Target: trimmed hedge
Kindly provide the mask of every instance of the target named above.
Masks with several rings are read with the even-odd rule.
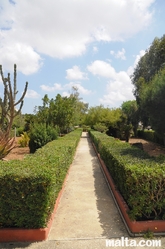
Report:
[[[150,156],[143,151],[135,147],[131,146],[127,143],[122,142],[106,135],[95,131],[90,131],[90,135],[101,157],[104,161],[118,189],[122,195],[128,205],[130,210],[129,215],[132,220],[142,220],[165,219],[165,157],[154,158]]]
[[[6,228],[12,227],[19,228],[42,228],[46,227],[47,223],[54,208],[55,201],[61,188],[69,167],[72,162],[75,151],[82,132],[80,128],[62,137],[49,143],[37,150],[35,154],[27,156],[24,160],[20,161],[19,160],[5,161],[0,161],[0,228]]]
[[[163,137],[162,137],[155,132],[156,131],[150,130],[138,130],[137,134],[139,138],[141,138],[152,142],[157,143],[161,145],[164,145],[164,141]]]

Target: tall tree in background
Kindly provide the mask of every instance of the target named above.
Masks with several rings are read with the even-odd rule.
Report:
[[[125,114],[126,118],[126,125],[131,125],[134,132],[135,137],[137,134],[138,122],[140,121],[139,118],[139,113],[138,106],[136,100],[134,100],[130,101],[132,100],[124,102],[123,103],[121,107],[123,114]]]
[[[134,86],[134,94],[136,98],[139,107],[139,111],[141,118],[142,123],[143,121],[143,127],[147,126],[148,125],[150,116],[148,111],[144,106],[144,94],[145,89],[148,89],[150,85],[151,86],[153,78],[165,67],[165,35],[161,38],[155,38],[148,50],[146,52],[144,56],[142,56],[134,70],[133,74],[131,77],[132,82]]]
[[[142,96],[142,105],[143,107],[146,111],[150,119],[151,124],[153,128],[159,135],[159,136],[164,138],[164,144],[165,142],[165,69],[161,69],[158,74],[155,75],[155,76],[147,87],[145,87]]]

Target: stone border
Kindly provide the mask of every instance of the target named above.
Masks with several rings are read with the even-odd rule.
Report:
[[[127,227],[128,231],[131,236],[140,236],[148,231],[153,232],[154,235],[160,235],[158,236],[165,235],[165,222],[164,220],[160,220],[140,221],[133,221],[129,218],[128,213],[129,209],[128,206],[124,200],[120,193],[117,189],[111,176],[104,162],[101,158],[99,153],[98,153],[96,148],[94,144],[92,143],[99,160],[104,174],[114,196],[115,200],[116,203],[118,207],[123,220]]]

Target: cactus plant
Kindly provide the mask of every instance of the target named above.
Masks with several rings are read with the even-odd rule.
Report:
[[[0,142],[2,137],[3,139],[2,138],[3,143],[5,139],[6,143],[6,147],[7,145],[12,148],[13,148],[13,143],[11,143],[10,136],[10,131],[11,131],[14,118],[20,113],[23,106],[23,100],[27,91],[28,83],[27,81],[22,95],[19,100],[16,100],[17,92],[18,94],[17,87],[17,77],[16,64],[14,64],[14,86],[12,87],[10,76],[10,73],[8,73],[7,77],[4,77],[3,71],[2,69],[2,65],[0,65],[0,73],[4,87],[4,95],[3,100],[0,98],[1,115],[0,120],[0,131],[1,129],[0,136]],[[19,110],[16,110],[16,106],[17,106],[20,105],[18,109]],[[10,151],[9,149],[6,151]],[[3,133],[3,137],[2,135]],[[1,143],[0,145],[1,147]]]

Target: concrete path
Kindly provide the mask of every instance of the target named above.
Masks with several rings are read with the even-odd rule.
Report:
[[[105,180],[101,171],[98,159],[94,151],[93,147],[89,138],[88,138],[84,132],[83,135],[78,146],[76,153],[75,158],[71,167],[67,182],[64,193],[63,193],[60,204],[57,211],[49,237],[50,240],[62,241],[60,240],[101,239],[119,237],[126,235],[128,235],[122,222],[116,207],[113,201]]]
[[[64,191],[55,216],[52,228],[47,241],[35,243],[4,243],[0,244],[0,248],[13,248],[48,249],[46,248],[53,249],[57,248],[60,249],[99,249],[106,248],[106,239],[119,239],[122,237],[131,239],[128,234],[119,214],[113,200],[105,180],[101,171],[99,162],[93,148],[90,140],[86,133],[83,133],[79,144],[76,153],[73,163],[71,167]],[[117,248],[127,248],[122,246]],[[140,241],[139,237],[136,241]],[[148,248],[147,246],[142,248]],[[141,247],[136,247],[137,249]]]

